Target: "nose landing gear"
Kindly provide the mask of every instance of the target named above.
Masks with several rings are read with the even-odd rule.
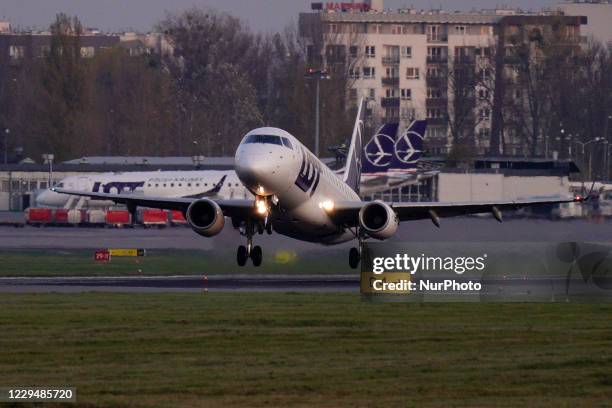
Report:
[[[254,266],[257,267],[261,265],[263,257],[263,252],[261,246],[253,246],[253,237],[255,230],[253,223],[250,221],[246,223],[243,235],[247,236],[247,246],[240,245],[237,250],[236,260],[239,266],[244,266],[250,257]]]

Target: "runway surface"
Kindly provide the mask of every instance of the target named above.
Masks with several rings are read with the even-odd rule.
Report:
[[[200,292],[208,290],[213,291],[226,291],[265,292],[270,291],[293,292],[343,292],[350,291],[357,292],[359,288],[359,274],[351,275],[255,275],[176,276],[138,277],[65,277],[43,278],[0,278],[0,292],[15,293],[34,293],[57,292],[67,293],[90,292]]]
[[[244,239],[226,222],[226,227],[217,237],[207,238],[200,237],[187,227],[180,227],[159,229],[118,229],[57,227],[41,228],[28,227],[22,228],[0,227],[0,249],[81,249],[114,248],[179,249],[212,250],[229,251],[233,256],[235,249]],[[552,221],[533,219],[509,219],[500,224],[492,218],[465,217],[463,218],[443,219],[438,229],[428,220],[401,223],[394,237],[387,242],[432,242],[445,241],[478,242],[496,241],[553,242],[579,241],[602,242],[612,240],[612,220],[597,223],[583,220],[565,221]],[[280,249],[290,249],[298,252],[323,250],[323,246],[299,241],[276,234],[270,235],[255,235],[255,243],[268,251]],[[347,249],[353,243],[347,243],[329,248]]]
[[[316,293],[348,292],[358,295],[360,291],[359,275],[292,275],[273,276],[269,275],[179,276],[139,277],[84,277],[26,278],[0,278],[0,293],[74,293],[97,292],[132,293],[195,292],[293,292]],[[607,282],[605,287],[597,286],[590,282],[574,278],[569,281],[563,276],[548,277],[506,278],[488,278],[473,280],[482,284],[481,291],[414,291],[405,299],[415,301],[523,301],[562,301],[568,298],[579,298],[583,301],[612,301],[612,281]],[[446,279],[457,279],[456,275],[426,279],[433,282],[442,282]]]

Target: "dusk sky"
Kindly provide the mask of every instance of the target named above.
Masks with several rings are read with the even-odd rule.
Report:
[[[297,0],[252,0],[246,1],[232,0],[62,0],[0,0],[0,18],[9,19],[14,26],[26,28],[46,29],[54,18],[55,14],[62,11],[79,17],[85,26],[99,28],[104,31],[150,31],[159,19],[163,17],[166,11],[177,12],[194,6],[201,7],[209,6],[220,10],[227,11],[247,21],[254,30],[273,31],[281,29],[293,20],[295,21],[299,12],[309,10],[311,1]],[[419,9],[442,8],[448,10],[470,10],[474,8],[493,8],[497,3],[483,0],[439,1],[398,0],[385,0],[385,8],[396,9],[400,7],[413,7]],[[529,10],[538,10],[544,7],[553,7],[561,2],[557,0],[515,0],[498,3]]]

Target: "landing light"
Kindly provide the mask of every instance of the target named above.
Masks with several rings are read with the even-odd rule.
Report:
[[[257,191],[259,192],[257,193],[263,195],[265,192],[264,188],[262,187],[264,186],[259,186]]]
[[[323,209],[327,212],[330,212],[334,210],[335,206],[334,202],[330,200],[326,200],[319,203],[319,207]]]
[[[268,207],[265,200],[261,199],[257,199],[255,202],[256,210],[258,214],[263,215],[267,214],[268,211]]]

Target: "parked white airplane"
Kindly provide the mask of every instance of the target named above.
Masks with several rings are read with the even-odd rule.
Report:
[[[241,198],[245,199],[253,197],[240,181],[235,171],[198,170],[200,171],[173,171],[106,173],[80,176],[72,176],[62,179],[55,187],[64,189],[98,193],[136,193],[149,196],[163,197],[212,198]],[[71,200],[76,197],[58,193],[52,190],[44,190],[36,199],[37,205],[41,206],[56,207],[72,206]],[[88,206],[98,206],[107,207],[114,204],[109,200],[94,200],[87,202]]]
[[[58,192],[123,203],[133,210],[138,206],[177,210],[182,211],[195,232],[208,238],[221,233],[226,217],[230,217],[233,225],[246,237],[246,246],[240,245],[237,251],[237,261],[242,267],[250,257],[254,265],[259,266],[262,261],[262,248],[253,244],[254,232],[273,231],[296,239],[330,245],[357,239],[360,246],[351,248],[349,255],[349,264],[353,269],[359,265],[361,243],[368,238],[383,240],[394,235],[400,221],[405,221],[430,218],[438,227],[440,218],[478,213],[491,212],[501,222],[501,210],[514,209],[526,206],[582,201],[580,197],[557,200],[531,200],[509,201],[389,203],[381,201],[363,202],[358,195],[361,167],[362,101],[360,103],[347,158],[347,167],[342,179],[337,176],[292,135],[278,128],[265,127],[252,130],[244,136],[235,154],[236,171],[241,182],[255,197],[251,199],[228,199],[145,197],[134,194],[118,194],[99,192],[84,192],[58,188],[53,189]]]

